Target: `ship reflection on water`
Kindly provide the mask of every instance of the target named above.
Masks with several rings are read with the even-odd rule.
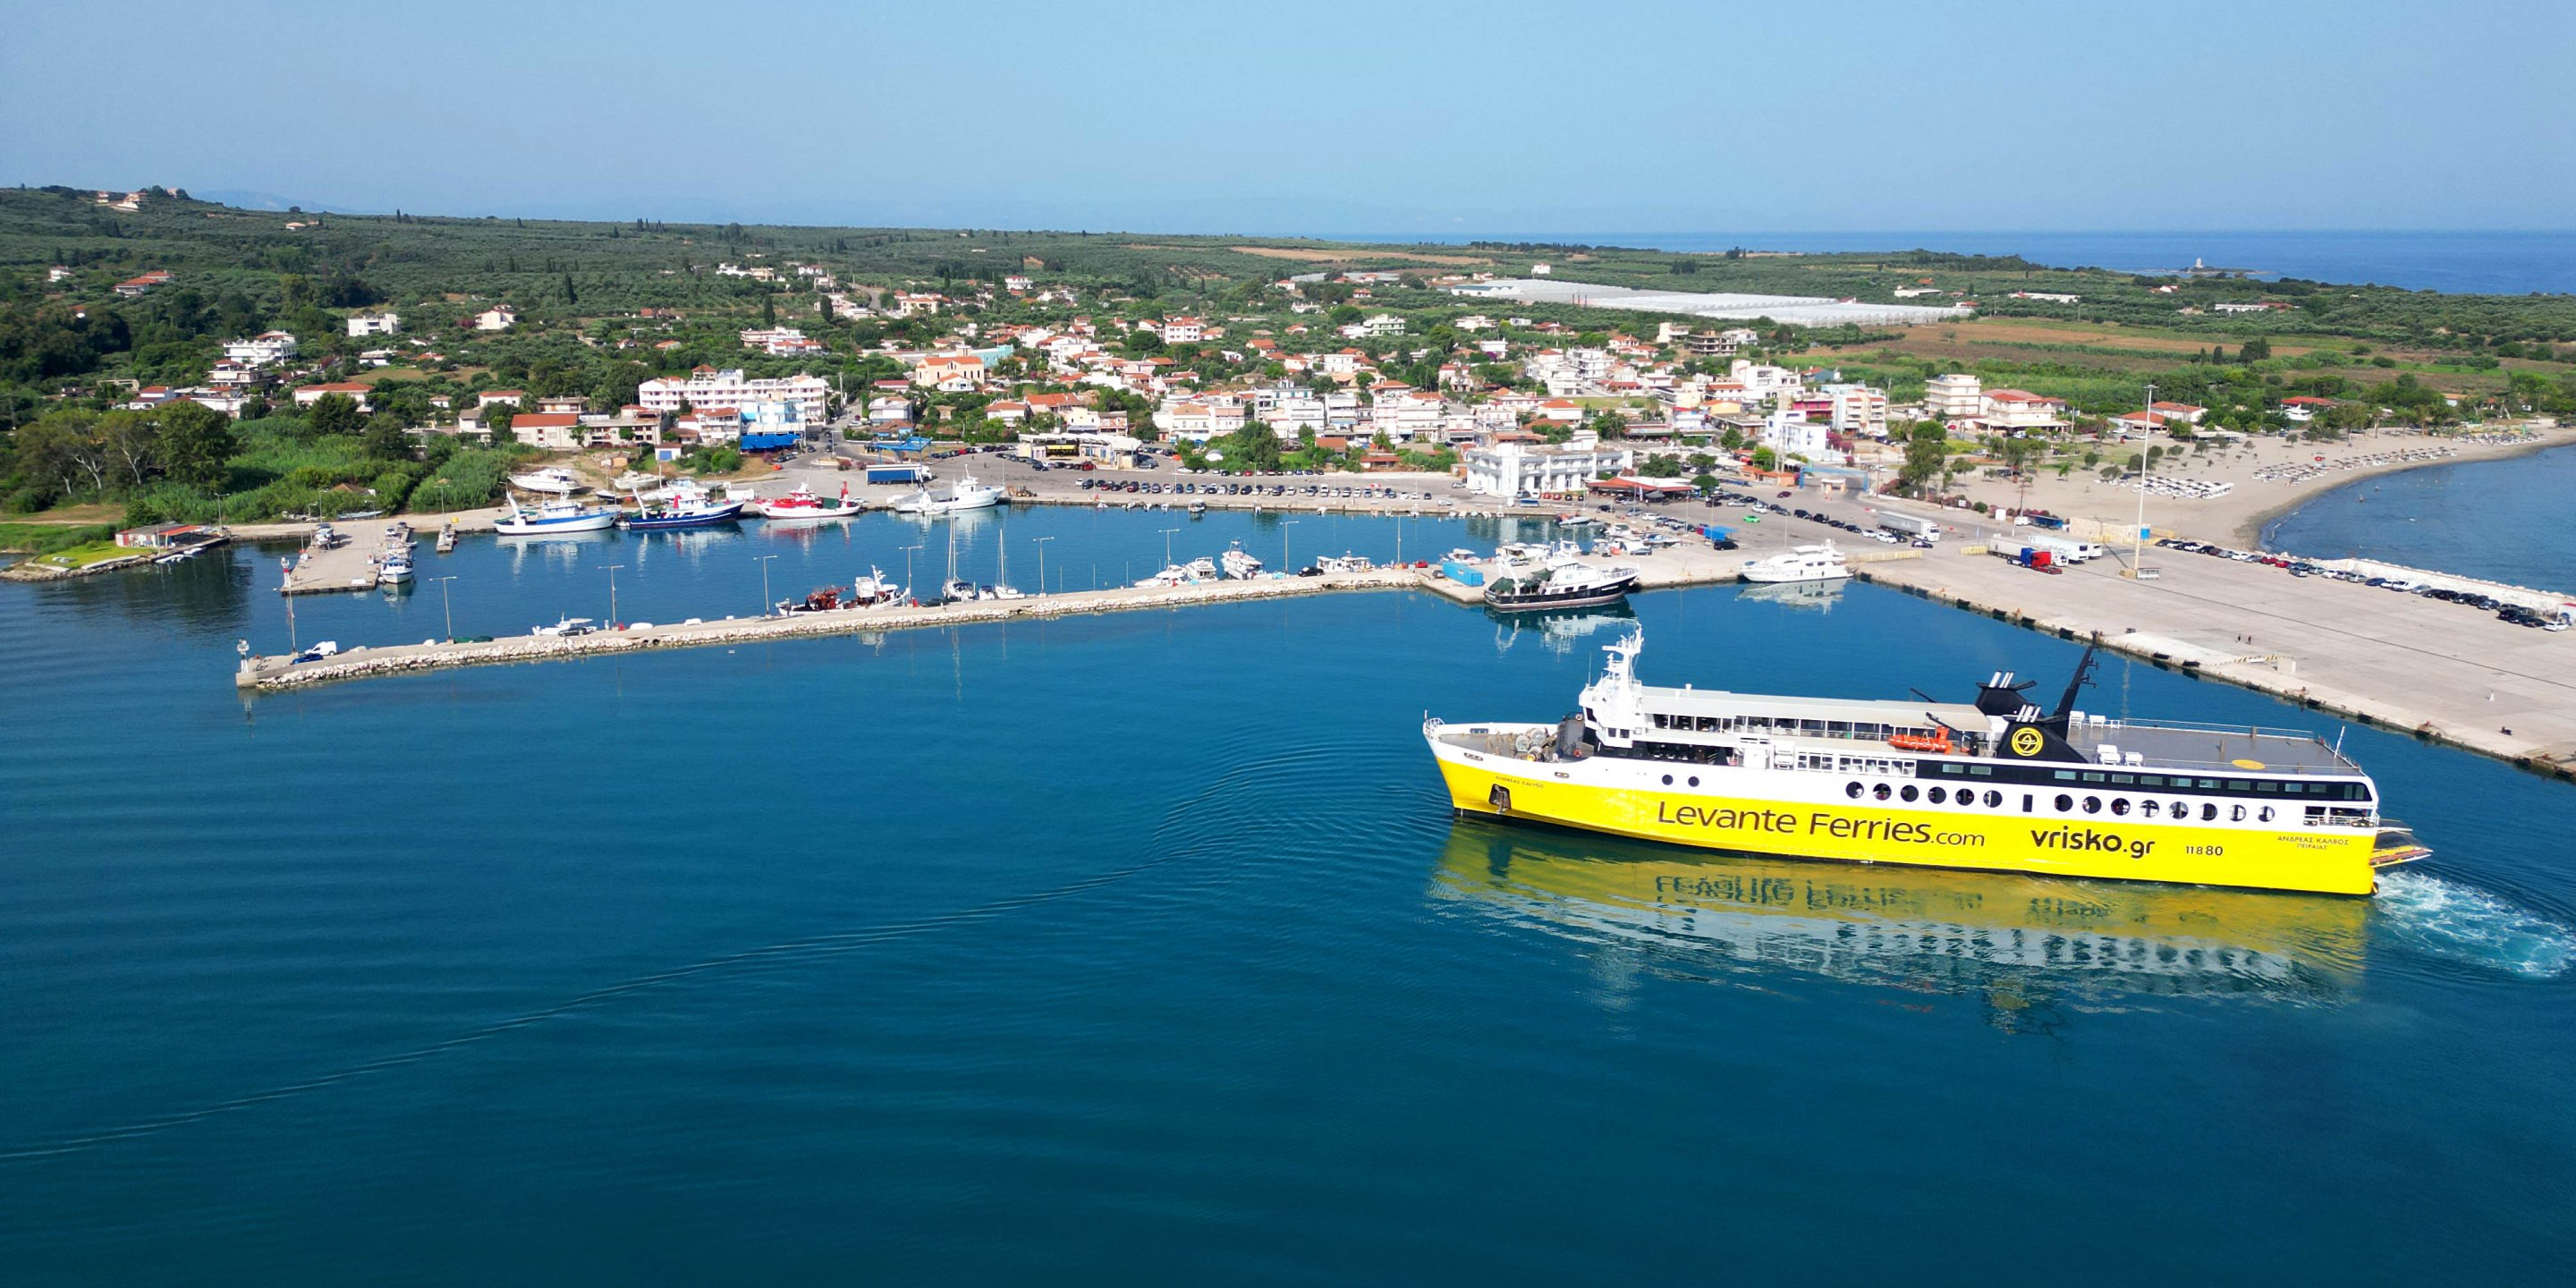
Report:
[[[1796,608],[1811,608],[1828,613],[1840,600],[1845,581],[1838,579],[1833,581],[1772,583],[1747,585],[1738,592],[1738,600]]]
[[[1616,604],[1547,611],[1501,612],[1486,608],[1486,616],[1495,623],[1495,647],[1499,654],[1527,640],[1557,655],[1570,655],[1583,640],[1599,632],[1633,622],[1637,616],[1629,604],[1622,602]]]
[[[1664,976],[1756,985],[1787,972],[1911,992],[1976,998],[1993,1024],[2018,1031],[2050,1028],[2072,1010],[2124,1009],[2168,998],[2225,998],[2312,1005],[2339,1005],[2357,991],[2364,957],[2367,900],[1691,853],[1617,840],[1462,820],[1454,824],[1432,891],[1628,956],[1634,968]]]

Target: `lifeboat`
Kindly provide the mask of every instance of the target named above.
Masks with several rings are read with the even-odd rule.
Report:
[[[1909,734],[1902,733],[1891,735],[1887,740],[1890,746],[1902,750],[1943,754],[1949,754],[1955,749],[1945,729],[1931,735]]]

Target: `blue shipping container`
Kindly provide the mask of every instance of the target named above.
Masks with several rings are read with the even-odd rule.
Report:
[[[1483,586],[1484,576],[1481,571],[1454,560],[1442,562],[1441,569],[1443,574],[1451,580],[1466,586]]]

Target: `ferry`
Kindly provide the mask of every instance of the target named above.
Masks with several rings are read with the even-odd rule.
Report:
[[[2106,718],[2074,707],[2096,661],[2089,647],[2053,711],[2042,711],[2008,671],[1987,678],[1973,703],[1840,700],[1645,686],[1636,677],[1642,630],[1606,646],[1604,673],[1580,692],[1579,710],[1554,723],[1449,724],[1429,717],[1422,728],[1457,813],[1547,824],[1708,849],[1801,858],[2347,895],[2374,894],[2378,869],[2426,857],[2410,831],[2381,816],[2376,784],[2337,748],[2304,731]]]

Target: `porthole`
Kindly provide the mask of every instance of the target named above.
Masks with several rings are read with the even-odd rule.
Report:
[[[1892,793],[1889,785],[1883,782],[1875,785],[1872,790],[1875,798],[1881,801],[1888,800]]]
[[[2203,821],[2214,821],[2218,816],[2218,807],[2213,803],[2204,803],[2201,808],[2201,817]]]
[[[2097,796],[2088,795],[2083,801],[2084,812],[2091,814],[2100,812],[2102,805],[2102,800]]]
[[[2274,807],[2264,806],[2258,809],[2258,821],[2270,823],[2276,817]]]
[[[1985,792],[1984,803],[1989,808],[2000,808],[2003,803],[2003,795],[1997,790],[1991,789]]]
[[[2141,809],[2143,817],[2151,819],[2157,817],[2159,810],[2159,802],[2153,799],[2148,799],[2142,803]]]
[[[1674,780],[1671,774],[1665,774],[1661,776],[1661,781],[1662,785],[1671,786]]]
[[[2244,821],[2247,811],[2245,806],[2238,804],[2230,807],[2230,821]]]
[[[1916,786],[1909,784],[1901,788],[1900,795],[1902,800],[1909,803],[1915,801],[1920,794]]]
[[[1928,789],[1928,798],[1931,804],[1945,804],[1947,794],[1944,787],[1936,785]]]
[[[2075,805],[2070,795],[2060,794],[2054,798],[2054,806],[2057,812],[2064,813],[2072,811]]]
[[[1857,800],[1864,795],[1864,785],[1857,781],[1847,783],[1846,792],[1847,797]]]
[[[1700,779],[1696,776],[1690,776],[1687,781],[1688,786],[1695,788],[1700,785]]]
[[[2110,806],[2112,813],[2116,816],[2125,816],[2130,812],[2131,804],[2126,798],[2114,798],[2111,802]]]

